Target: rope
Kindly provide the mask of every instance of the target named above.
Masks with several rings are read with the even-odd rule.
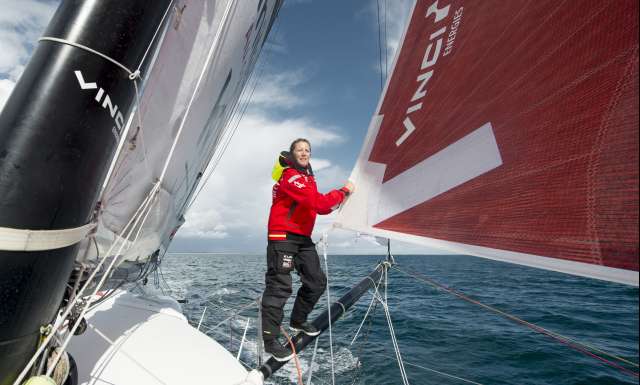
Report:
[[[463,382],[478,385],[483,385],[483,384],[466,379],[453,375],[433,369],[416,364],[405,362],[405,364],[411,366],[415,367],[435,373],[440,375],[459,380]],[[379,354],[382,356],[388,358],[393,358],[392,356],[388,356],[383,354]]]
[[[280,325],[280,329],[284,335],[288,342],[292,350],[293,354],[294,361],[296,366],[298,377],[298,382],[300,385],[304,385],[303,382],[302,377],[302,373],[297,353],[296,352],[295,346],[292,341],[290,337],[283,327],[281,326]]]
[[[383,300],[378,293],[377,297],[383,306],[383,307],[389,328],[394,349],[404,385],[409,385],[408,379],[406,373],[400,350],[398,345],[394,327],[393,326],[386,298]],[[387,281],[386,275],[389,270],[385,269],[385,285]],[[385,294],[386,296],[386,289]]]
[[[256,301],[252,301],[252,302],[236,309],[239,309],[230,316],[221,321],[217,324],[214,326],[210,328],[203,328],[208,331],[213,331],[217,328],[222,325],[226,322],[235,317],[240,313],[245,310],[252,307],[257,305]]]
[[[188,117],[190,116],[191,109],[202,83],[213,57],[218,51],[219,45],[218,43],[223,32],[228,26],[229,15],[231,14],[231,10],[237,4],[237,0],[229,2],[222,17],[219,28],[217,31],[210,48],[205,63],[196,83],[194,91],[185,110],[181,123],[179,127],[160,175],[159,180],[162,181],[166,173],[179,139],[181,135]]]
[[[126,72],[129,80],[133,81],[134,89],[134,93],[136,101],[134,107],[131,112],[124,130],[119,141],[116,152],[113,157],[112,163],[109,168],[107,175],[103,184],[103,188],[100,193],[101,198],[104,192],[104,188],[108,183],[113,174],[112,172],[116,162],[120,155],[130,128],[133,116],[137,116],[138,122],[138,126],[142,131],[142,123],[139,111],[140,104],[140,93],[138,85],[138,81],[140,78],[140,69],[143,64],[146,57],[168,12],[169,7],[165,12],[161,22],[156,30],[152,39],[147,48],[143,57],[136,70],[132,71],[126,66],[114,59],[96,50],[82,44],[64,39],[49,37],[42,37],[37,41],[49,41],[74,47],[98,56],[114,64]],[[144,155],[145,166],[149,172],[148,161]],[[142,143],[143,150],[146,154],[144,143]]]
[[[384,87],[384,78],[382,64],[382,53],[381,32],[380,9],[380,0],[376,0],[377,9],[376,16],[377,14],[378,32],[378,47],[379,59],[380,81],[380,85],[381,91]]]
[[[227,23],[232,6],[236,4],[235,1],[229,3],[222,18],[221,24],[214,38],[205,63],[201,72],[181,123],[166,160],[161,174],[152,191],[154,195],[158,192],[163,179],[165,175],[174,152],[175,148],[180,137],[193,102],[202,82],[202,80],[214,54],[219,46],[218,42],[223,30],[229,25]],[[129,73],[129,78],[133,80],[139,77],[139,71],[132,72],[115,61],[98,52],[87,47],[83,46],[79,48],[86,48],[91,51],[118,65]],[[137,240],[150,211],[148,210],[139,228],[135,238]],[[103,278],[96,289],[96,292],[103,283],[108,274],[104,274]],[[108,269],[109,272],[113,266],[115,261],[115,257]],[[122,245],[116,256],[120,253],[124,245],[124,241]],[[150,200],[147,200],[147,207],[149,207]],[[68,338],[64,345],[65,347],[68,343]],[[136,91],[138,91],[136,82],[134,83],[136,87]],[[77,323],[72,330],[75,331]],[[85,310],[83,310],[82,315],[84,315]],[[166,11],[164,16],[166,18]]]
[[[477,305],[497,314],[501,315],[513,321],[521,324],[535,331],[548,336],[557,341],[564,344],[573,349],[598,360],[619,370],[627,374],[635,377],[639,377],[638,373],[630,370],[587,350],[587,348],[591,349],[599,353],[610,357],[635,367],[639,365],[615,355],[608,353],[604,351],[577,341],[529,322],[491,306],[485,304],[471,298],[456,290],[441,284],[421,274],[420,276],[405,271],[394,266],[393,268],[398,271],[410,276],[417,280],[421,281],[435,287],[443,290],[467,302]]]
[[[43,36],[37,41],[49,41],[67,45],[75,47],[86,51],[96,55],[114,64],[124,70],[129,76],[132,81],[134,79],[130,76],[139,76],[139,71],[132,71],[128,68],[119,62],[112,58],[100,52],[82,44],[74,42],[64,39]]]
[[[74,298],[67,306],[66,310],[63,313],[56,321],[53,326],[53,332],[49,334],[42,344],[38,348],[23,370],[14,382],[14,385],[19,385],[35,362],[45,349],[57,331],[65,321],[79,299],[91,283],[113,249],[118,242],[122,240],[123,245],[126,240],[124,236],[126,232],[127,239],[133,229],[137,224],[143,211],[148,207],[152,197],[155,193],[157,184],[154,186],[123,229],[117,240],[113,242],[111,246],[97,265],[83,286]],[[82,319],[82,315],[84,315],[84,309],[76,324],[76,327]],[[113,262],[118,258],[113,258],[110,267],[113,266]],[[106,277],[110,269],[106,270],[104,277]],[[98,287],[93,295],[100,289]]]
[[[382,277],[380,277],[377,285],[372,279],[375,289],[369,307],[350,345],[352,346],[356,339],[368,316],[370,321],[368,323],[366,332],[364,336],[364,341],[360,344],[358,348],[357,357],[360,357],[362,354],[363,347],[367,344],[369,335],[373,324],[373,316],[369,317],[369,314],[373,305],[373,315],[377,311],[377,307],[378,303],[375,299],[378,292],[378,288],[382,281]],[[356,373],[355,373],[351,383],[351,385],[355,385],[361,374],[362,370],[362,365],[359,365]]]
[[[352,346],[357,338],[373,306],[375,302],[376,296],[377,293],[378,295],[378,288],[382,281],[382,277],[380,277],[380,279],[377,284],[374,281],[374,292],[368,308],[359,327],[358,328],[350,344],[350,346]]]
[[[138,230],[134,239],[131,243],[135,243],[139,236],[145,222],[151,210],[151,203],[159,190],[159,184],[155,184],[146,200],[143,211],[146,211],[140,222],[141,216],[139,216],[134,223],[129,234],[126,238],[129,238],[134,229],[138,226]],[[112,259],[109,266],[94,290],[90,298],[93,298],[102,287],[106,280],[109,276],[111,271],[114,267],[116,262],[126,243],[124,238],[119,248]],[[64,351],[84,317],[92,302],[87,301],[80,314],[61,346],[61,350]],[[46,375],[50,376],[61,356],[59,354],[54,360],[52,364],[47,371]],[[109,255],[109,252],[106,252],[104,260]],[[112,244],[116,245],[117,241]]]
[[[323,253],[325,265],[325,270],[327,278],[327,284],[326,286],[328,311],[329,327],[330,357],[331,355],[331,367],[332,385],[335,385],[335,379],[334,356],[333,349],[332,326],[331,307],[329,278],[329,274],[327,258],[327,239],[328,235],[326,230],[322,237]]]
[[[121,240],[121,244],[115,256],[119,255],[136,226],[140,224],[133,243],[137,240],[150,212],[152,198],[156,196],[167,170],[188,115],[205,73],[218,46],[218,42],[222,32],[228,24],[228,19],[232,6],[237,3],[233,1],[228,4],[222,19],[221,24],[211,45],[206,61],[184,115],[160,176],[149,193],[120,234],[120,239],[115,240],[105,255],[108,256],[117,243]],[[82,49],[97,55],[116,65],[128,73],[130,80],[134,81],[134,86],[136,90],[136,99],[139,106],[139,91],[136,80],[140,77],[139,69],[133,72],[117,61],[89,47],[62,39],[48,37],[44,37],[39,40],[46,40],[69,45]],[[54,331],[60,327],[83,292],[94,279],[96,274],[107,258],[103,258],[76,297],[57,321],[54,327]],[[32,358],[14,382],[15,385],[20,384],[35,361],[44,350],[55,333],[51,333],[34,354]],[[87,301],[74,325],[62,345],[62,350],[65,349],[91,303]],[[114,257],[91,297],[95,296],[105,281],[118,258]],[[47,376],[51,374],[61,356],[58,355],[47,372]],[[127,236],[123,239],[122,235],[128,231]],[[128,229],[135,217],[135,223]],[[140,223],[141,216],[144,211],[144,217]],[[157,36],[157,29],[153,39]],[[167,10],[163,18],[167,16]]]
[[[319,339],[317,337],[315,340],[314,349],[309,364],[309,370],[308,374],[307,381],[308,384],[312,384],[313,365],[315,361]]]
[[[174,1],[172,0],[167,7],[163,16],[148,46],[138,66],[137,67],[136,71],[139,72],[142,66],[143,65],[148,54],[155,41],[159,31],[163,27],[166,17],[173,6]]]
[[[385,79],[388,75],[388,54],[387,49],[388,51],[387,29],[387,0],[383,0],[383,12],[384,18],[383,16],[384,34],[384,50],[385,72]]]
[[[72,310],[74,306],[95,277],[97,273],[107,259],[104,256],[96,266],[94,270],[76,296],[68,305],[66,310],[53,326],[53,330],[57,331]],[[55,333],[51,333],[45,340],[43,343],[34,354],[32,358],[13,384],[18,385],[39,355],[40,355]],[[131,231],[128,226],[131,226],[134,219],[138,216],[145,205],[148,201],[151,192],[139,207],[123,230],[120,235],[120,239],[124,239],[122,237],[126,231]],[[117,243],[117,241],[115,241],[105,255],[105,256],[110,253]]]

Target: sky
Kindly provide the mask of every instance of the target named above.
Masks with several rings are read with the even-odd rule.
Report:
[[[299,137],[308,138],[312,144],[312,163],[321,193],[342,186],[346,181],[354,165],[378,101],[386,74],[392,65],[393,57],[413,3],[413,0],[286,0],[254,70],[260,75],[251,101],[223,157],[186,216],[186,222],[174,238],[170,251],[181,252],[263,252],[266,245],[266,227],[271,199],[271,169],[279,152],[288,148],[291,141]],[[0,0],[0,109],[4,104],[21,74],[37,41],[57,7],[59,1],[13,0]],[[366,236],[343,230],[329,232],[329,252],[335,254],[383,253],[385,249]],[[392,242],[393,253],[429,254],[437,251],[398,242]],[[333,215],[318,217],[313,237],[316,242],[333,221]]]

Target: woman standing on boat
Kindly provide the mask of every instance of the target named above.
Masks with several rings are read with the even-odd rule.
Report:
[[[336,209],[353,190],[355,186],[349,182],[343,187],[325,194],[318,192],[310,161],[311,145],[307,139],[297,139],[291,144],[289,152],[282,152],[274,173],[273,199],[269,217],[268,232],[266,287],[262,297],[262,326],[265,351],[272,354],[277,361],[285,361],[291,358],[293,354],[279,342],[278,337],[283,316],[283,308],[292,291],[292,281],[290,273],[294,268],[300,276],[302,285],[297,293],[290,321],[290,325],[292,329],[314,336],[320,333],[313,324],[307,321],[307,317],[325,290],[326,277],[320,266],[319,258],[314,244],[310,238],[317,214],[326,215]]]

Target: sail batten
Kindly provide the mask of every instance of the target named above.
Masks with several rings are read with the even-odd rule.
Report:
[[[352,175],[358,189],[339,214],[338,226],[477,256],[631,284],[638,284],[638,2],[624,0],[613,4],[501,1],[470,2],[425,0],[416,2],[390,75]]]

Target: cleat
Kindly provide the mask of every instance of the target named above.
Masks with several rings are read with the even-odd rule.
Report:
[[[291,322],[290,325],[291,329],[292,329],[297,332],[302,332],[309,336],[316,336],[320,334],[320,330],[319,330],[311,323],[307,321],[300,323],[295,322]]]
[[[294,354],[289,349],[284,347],[279,343],[277,339],[272,340],[264,341],[265,352],[270,353],[275,360],[281,362],[285,362],[291,359]]]

